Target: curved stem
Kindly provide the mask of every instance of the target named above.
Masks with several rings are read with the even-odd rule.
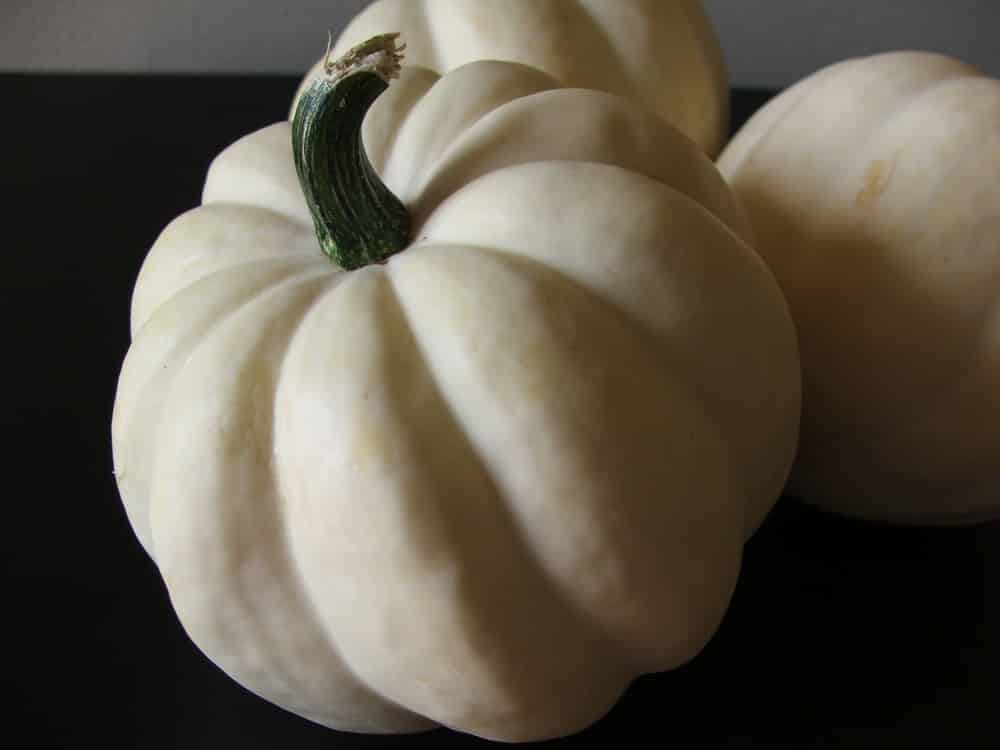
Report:
[[[355,47],[339,60],[330,63],[328,48],[325,72],[301,97],[292,120],[292,141],[295,165],[322,250],[343,269],[353,269],[381,262],[407,245],[411,220],[405,206],[379,179],[365,152],[361,134],[364,117],[372,103],[388,86],[388,81],[398,75],[402,46],[396,47],[397,33],[375,37]]]

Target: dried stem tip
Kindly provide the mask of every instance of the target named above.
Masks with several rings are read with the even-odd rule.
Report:
[[[330,56],[332,49],[332,35],[328,40],[328,45],[323,66],[330,83],[335,83],[347,75],[362,72],[371,72],[387,82],[398,77],[405,44],[397,45],[398,32],[376,36],[355,46],[339,59],[331,61]]]

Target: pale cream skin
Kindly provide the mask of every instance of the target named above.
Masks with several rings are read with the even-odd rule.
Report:
[[[956,523],[980,521],[1000,514],[1000,83],[955,59],[929,53],[899,52],[842,62],[806,78],[770,102],[735,136],[718,163],[751,217],[756,246],[778,278],[798,326],[804,373],[802,442],[790,489],[809,503],[863,518],[905,523]]]
[[[408,63],[444,73],[474,60],[504,60],[529,65],[551,74],[565,86],[596,89],[628,97],[662,115],[714,157],[729,134],[729,100],[728,77],[717,35],[699,0],[377,0],[364,8],[345,28],[334,45],[333,58],[338,58],[352,47],[373,36],[395,30],[404,31]],[[323,72],[322,58],[305,77],[300,92]]]
[[[799,408],[799,368],[793,323],[772,275],[746,242],[746,221],[710,160],[659,117],[605,92],[559,89],[553,79],[523,66],[481,61],[438,76],[407,67],[367,115],[365,138],[374,166],[414,214],[413,243],[384,264],[342,273],[320,254],[292,161],[289,123],[277,123],[235,142],[212,163],[201,206],[175,219],[158,238],[141,269],[132,306],[133,343],[120,376],[112,438],[117,478],[135,532],[160,569],[178,616],[195,643],[234,679],[270,701],[326,726],[362,732],[407,732],[440,724],[498,740],[540,739],[576,732],[604,714],[636,675],[675,668],[699,653],[723,617],[738,575],[742,546],[780,494],[795,450]]]

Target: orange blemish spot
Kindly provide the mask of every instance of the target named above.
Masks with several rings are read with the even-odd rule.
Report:
[[[856,203],[861,208],[872,208],[881,195],[886,191],[894,169],[894,161],[876,160],[871,162],[865,174],[863,187],[857,192]]]

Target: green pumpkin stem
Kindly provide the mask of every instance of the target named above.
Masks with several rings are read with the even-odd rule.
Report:
[[[331,62],[328,48],[324,67],[326,72],[301,95],[292,120],[292,144],[296,169],[314,224],[321,249],[343,269],[353,269],[382,262],[408,244],[410,218],[405,206],[382,182],[369,161],[362,140],[362,124],[369,107],[399,72],[402,47],[396,45],[397,33],[375,37],[353,48],[341,59]]]

